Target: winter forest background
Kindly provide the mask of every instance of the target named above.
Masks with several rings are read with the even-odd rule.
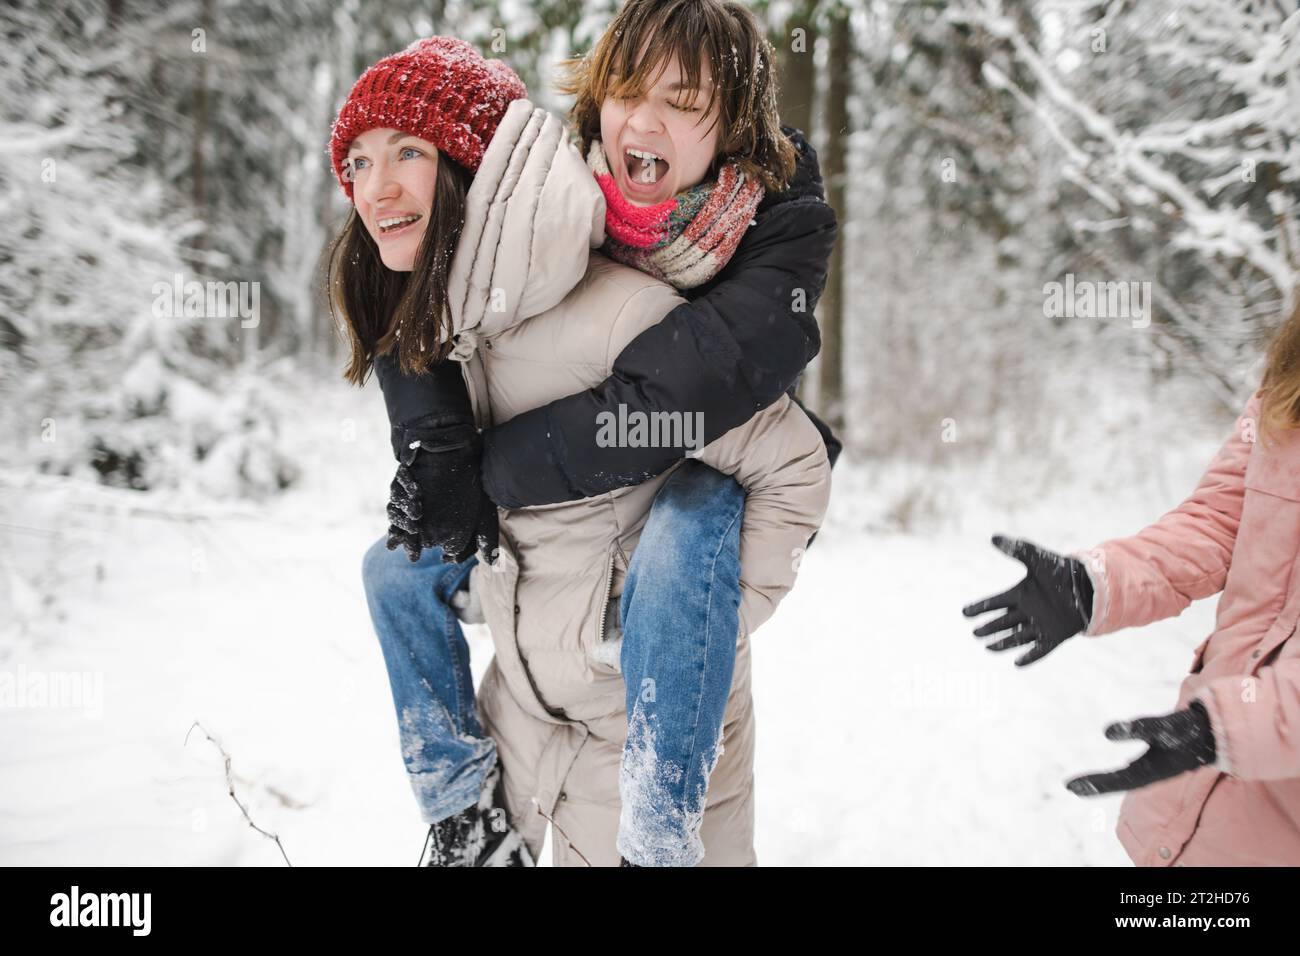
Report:
[[[970,639],[961,604],[1012,584],[1021,572],[986,543],[999,530],[1063,551],[1137,530],[1185,497],[1257,382],[1268,336],[1295,307],[1300,263],[1300,9],[1292,2],[754,0],[782,62],[782,119],[811,133],[842,230],[820,314],[824,345],[800,392],[846,438],[826,530],[803,564],[799,585],[754,644],[759,733],[759,855],[762,862],[1125,863],[1112,832],[1117,799],[1075,799],[1059,781],[1136,755],[1101,739],[1107,721],[1168,710],[1192,647],[1210,628],[1212,605],[1140,632],[1067,647],[1023,674]],[[404,783],[386,678],[359,587],[361,553],[382,531],[392,461],[378,388],[350,389],[323,295],[323,252],[347,210],[325,154],[329,128],[341,100],[364,67],[424,34],[453,33],[517,69],[539,106],[564,111],[550,84],[556,59],[588,49],[617,7],[613,0],[187,0],[11,0],[0,13],[0,435],[0,863],[282,863],[280,849],[251,830],[226,791],[225,749],[237,793],[257,825],[280,834],[292,862],[413,862],[423,833]],[[187,316],[156,290],[178,281],[238,283],[252,312]],[[1058,309],[1052,287],[1144,290],[1147,310]],[[486,666],[491,642],[474,634],[475,672]],[[66,678],[78,700],[55,699]],[[822,812],[829,791],[842,813]]]

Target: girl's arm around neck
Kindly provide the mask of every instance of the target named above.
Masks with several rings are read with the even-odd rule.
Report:
[[[702,414],[706,444],[746,422],[790,390],[821,346],[814,311],[825,285],[827,265],[837,234],[836,212],[824,202],[816,155],[796,130],[787,132],[801,150],[796,178],[787,192],[766,198],[728,265],[709,284],[691,292],[692,299],[670,311],[662,321],[640,332],[618,355],[609,378],[596,387],[543,405],[484,432],[484,481],[488,494],[500,505],[513,508],[571,501],[638,484],[666,470],[685,453],[681,447],[600,447],[594,439],[599,414]]]

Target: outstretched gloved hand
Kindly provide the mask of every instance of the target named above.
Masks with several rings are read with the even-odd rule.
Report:
[[[1006,591],[963,607],[963,614],[972,617],[993,610],[1006,610],[1003,615],[976,628],[973,632],[978,638],[998,633],[1000,639],[987,645],[988,650],[999,651],[1032,644],[1028,652],[1015,661],[1018,667],[1038,661],[1070,637],[1086,629],[1089,622],[1093,598],[1093,586],[1083,563],[1039,547],[1025,540],[996,535],[991,541],[998,549],[1022,562],[1029,573],[1017,585]]]
[[[1088,774],[1071,779],[1065,786],[1078,796],[1087,796],[1136,789],[1216,761],[1216,744],[1208,712],[1199,701],[1193,701],[1188,708],[1167,715],[1114,723],[1107,727],[1105,734],[1109,740],[1142,740],[1150,745],[1148,751],[1126,767],[1117,771]]]

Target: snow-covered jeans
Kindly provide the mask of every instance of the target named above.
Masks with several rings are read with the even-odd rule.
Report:
[[[705,856],[700,834],[708,781],[719,756],[724,713],[732,684],[739,627],[740,577],[740,533],[746,496],[737,481],[691,458],[675,471],[657,495],[630,562],[619,609],[622,632],[621,667],[627,687],[628,736],[620,768],[621,811],[617,847],[622,856],[639,866],[694,866]]]
[[[484,781],[497,760],[495,741],[483,732],[476,709],[468,646],[450,599],[471,574],[476,558],[457,564],[443,564],[440,548],[424,549],[416,563],[410,561],[404,548],[386,549],[387,534],[372,545],[363,559],[363,580],[370,614],[384,654],[399,727],[399,740],[409,779],[424,821],[433,824],[477,802]]]
[[[745,492],[734,479],[690,458],[671,475],[655,499],[630,563],[619,607],[621,636],[620,664],[627,687],[628,736],[620,773],[621,815],[616,847],[629,861],[643,866],[692,866],[704,857],[700,831],[709,777],[720,753],[723,717],[732,682],[739,625],[739,556]],[[413,564],[401,548],[388,552],[385,535],[370,547],[362,564],[367,603],[387,665],[405,764],[423,819],[431,824],[473,804],[497,757],[495,741],[485,735],[477,718],[467,644],[450,600],[478,560],[443,565],[440,551],[426,549]]]

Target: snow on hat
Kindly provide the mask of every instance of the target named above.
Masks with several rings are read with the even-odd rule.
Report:
[[[352,183],[344,179],[344,160],[355,137],[373,128],[393,128],[425,139],[471,172],[476,172],[486,149],[510,102],[528,96],[524,83],[504,61],[483,58],[469,43],[453,37],[435,36],[417,40],[402,51],[379,60],[357,80],[335,119],[329,143],[334,172],[349,201],[354,200]]]

